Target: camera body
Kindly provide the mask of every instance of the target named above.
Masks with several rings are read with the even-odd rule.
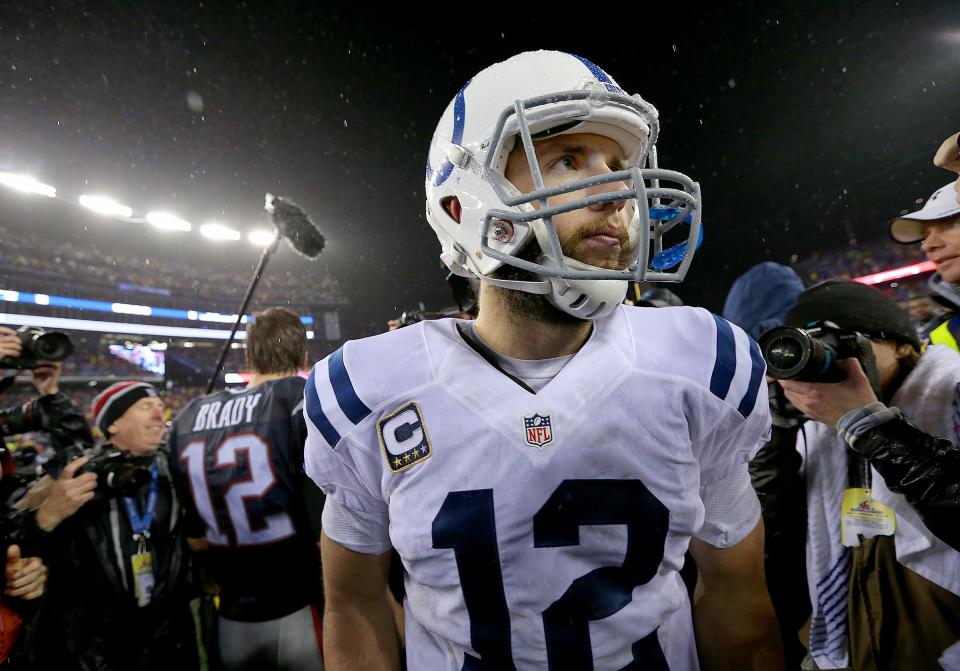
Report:
[[[74,347],[70,337],[65,332],[57,331],[48,331],[38,328],[23,326],[16,330],[22,344],[21,356],[0,358],[0,368],[15,369],[30,369],[37,368],[40,362],[58,362],[64,360],[73,353]]]
[[[81,410],[76,406],[64,394],[55,394],[37,398],[20,405],[0,410],[0,436],[15,435],[30,432],[44,432],[50,435],[53,447],[58,451],[70,445],[79,444],[85,447],[91,447],[94,443],[94,438],[88,423]]]
[[[840,359],[857,358],[879,397],[879,378],[872,346],[868,337],[856,331],[844,329],[829,321],[818,321],[810,324],[805,328],[782,326],[773,328],[761,336],[759,343],[763,357],[767,364],[767,372],[772,378],[818,383],[836,383],[846,379],[846,372],[835,363]]]
[[[76,471],[75,476],[88,472],[97,474],[97,486],[94,499],[107,499],[122,496],[135,496],[137,492],[151,481],[151,467],[153,456],[137,456],[119,449],[111,443],[105,443],[96,447],[83,447],[77,444],[69,446],[56,452],[54,458],[46,462],[43,469],[52,477],[56,479],[68,464],[82,457],[87,457],[89,461]]]

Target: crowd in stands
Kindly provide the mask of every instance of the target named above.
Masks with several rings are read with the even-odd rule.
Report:
[[[898,244],[888,239],[884,238],[879,240],[864,242],[858,241],[847,246],[816,252],[794,262],[794,268],[807,287],[832,278],[855,278],[890,270],[922,262],[924,258],[918,247]],[[916,294],[923,294],[926,275],[916,278],[907,278],[883,284],[877,287],[895,299],[902,302]]]
[[[201,274],[188,260],[169,253],[147,263],[142,254],[127,253],[111,248],[108,252],[91,240],[82,245],[30,231],[12,230],[0,222],[0,240],[19,240],[17,245],[4,245],[0,250],[0,273],[15,277],[18,270],[30,269],[63,279],[73,285],[88,280],[110,285],[115,288],[122,284],[169,290],[171,294],[185,297],[210,296],[241,298],[248,284],[251,268],[245,265],[227,271],[208,265]],[[258,285],[257,299],[266,304],[290,304],[313,305],[320,303],[340,303],[344,301],[343,293],[336,279],[325,273],[313,271],[311,283],[304,283],[302,273],[269,268]],[[143,272],[148,263],[149,272]]]

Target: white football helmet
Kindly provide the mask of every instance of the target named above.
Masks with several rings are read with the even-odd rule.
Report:
[[[463,87],[443,114],[431,142],[426,173],[426,216],[442,244],[441,259],[456,275],[475,275],[499,286],[546,295],[551,303],[564,312],[583,319],[603,317],[623,301],[629,281],[682,282],[702,237],[700,186],[682,173],[658,169],[656,161],[657,110],[637,95],[627,95],[606,72],[582,57],[560,52],[538,51],[522,53],[485,69]],[[612,270],[589,265],[563,255],[552,217],[557,214],[613,201],[627,201],[635,214],[628,231],[633,260],[626,270]],[[592,133],[613,139],[623,148],[628,169],[545,189],[534,150],[534,136],[549,130],[554,133]],[[518,139],[523,145],[535,185],[534,191],[523,194],[503,176],[509,155]],[[623,182],[630,187],[583,197],[559,206],[551,206],[550,197],[613,182]],[[503,263],[535,273],[536,281],[513,281],[489,277]],[[664,250],[664,234],[682,222],[690,225],[684,241]],[[534,262],[517,255],[534,236],[544,254]],[[458,199],[462,210],[460,223],[450,216],[444,205],[452,196]]]

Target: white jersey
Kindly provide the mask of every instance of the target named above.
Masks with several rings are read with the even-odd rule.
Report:
[[[588,341],[552,381],[535,394],[485,360],[463,339],[456,320],[431,321],[351,343],[315,366],[304,392],[308,431],[306,471],[328,495],[323,528],[331,539],[357,552],[380,553],[394,546],[406,567],[407,660],[410,671],[540,669],[697,669],[689,605],[679,574],[691,535],[723,548],[737,543],[756,526],[760,510],[747,473],[747,462],[770,430],[766,394],[760,394],[765,368],[757,346],[740,329],[700,308],[621,308],[596,323]]]

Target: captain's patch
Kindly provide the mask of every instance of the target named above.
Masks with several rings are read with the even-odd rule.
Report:
[[[377,425],[378,436],[389,468],[394,473],[405,470],[429,457],[433,452],[420,410],[416,403],[411,402],[380,420]]]

